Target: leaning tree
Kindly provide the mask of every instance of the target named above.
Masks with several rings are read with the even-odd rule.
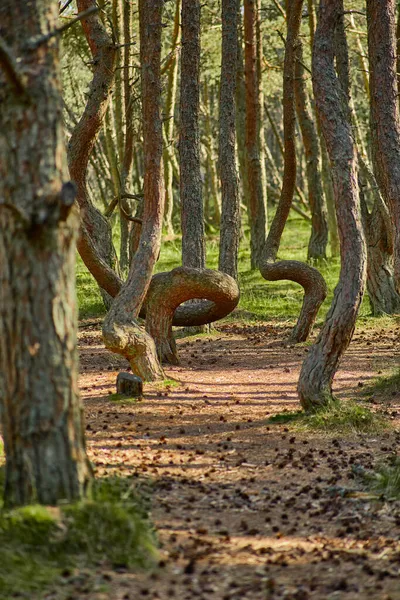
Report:
[[[75,187],[66,177],[60,88],[59,47],[57,32],[58,1],[32,0],[28,3],[5,0],[0,5],[0,349],[0,407],[6,458],[5,500],[10,506],[37,502],[50,505],[62,500],[81,499],[92,473],[85,450],[84,433],[77,381],[75,260],[78,219],[74,209]]]
[[[360,206],[357,173],[357,158],[351,127],[349,106],[335,72],[335,30],[343,14],[343,0],[320,0],[319,17],[315,38],[312,63],[314,95],[331,164],[341,253],[341,268],[339,281],[334,294],[332,304],[323,327],[315,343],[311,348],[302,366],[298,386],[299,395],[302,406],[306,409],[317,408],[328,404],[332,399],[332,382],[340,361],[351,340],[364,290],[366,270],[366,248],[360,216]]]

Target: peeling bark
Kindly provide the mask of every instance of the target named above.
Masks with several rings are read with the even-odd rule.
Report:
[[[298,40],[303,0],[294,0],[288,13],[288,21],[284,68],[283,98],[284,124],[284,171],[282,188],[279,203],[266,242],[260,267],[261,274],[268,281],[287,279],[294,281],[303,286],[305,294],[301,311],[297,324],[291,335],[293,341],[298,342],[306,340],[311,330],[320,306],[325,298],[327,293],[325,281],[317,269],[298,261],[276,261],[283,231],[292,205],[296,179],[295,123],[296,118],[294,92],[295,62],[298,47]]]
[[[40,0],[21,2],[6,0],[0,6],[1,31],[23,74],[24,89],[18,91],[7,81],[0,62],[0,393],[0,410],[6,458],[5,501],[6,505],[22,505],[32,503],[54,505],[63,500],[72,501],[83,497],[92,473],[85,449],[83,418],[78,389],[78,369],[76,345],[77,319],[75,291],[75,259],[78,219],[72,207],[75,193],[72,183],[63,183],[65,172],[65,150],[62,123],[58,40],[54,38],[27,52],[26,39],[45,36],[56,27],[58,15],[57,1]]]
[[[300,401],[304,409],[315,409],[326,405],[333,400],[332,391],[332,382],[340,361],[352,338],[357,315],[362,299],[365,285],[366,257],[365,243],[360,218],[360,207],[357,177],[357,162],[348,109],[345,105],[343,91],[336,76],[334,65],[335,47],[334,38],[336,25],[343,12],[343,0],[321,0],[320,4],[318,24],[315,37],[312,66],[314,95],[331,164],[341,251],[341,269],[339,281],[335,290],[333,302],[317,340],[308,353],[301,370],[298,386]]]

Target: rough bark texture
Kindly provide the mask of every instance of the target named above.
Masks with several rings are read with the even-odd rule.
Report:
[[[180,131],[179,144],[180,166],[180,190],[182,237],[182,265],[190,267],[203,268],[205,264],[204,217],[200,163],[199,105],[200,98],[200,0],[182,0],[181,24],[182,28],[181,72],[180,105]]]
[[[397,74],[396,75],[396,45],[395,0],[367,0],[368,48],[370,74],[370,102],[372,134],[376,138],[374,153],[374,159],[377,179],[392,215],[394,228],[394,272],[397,290],[400,290],[400,131]]]
[[[70,213],[76,191],[71,183],[62,184],[65,173],[65,152],[62,125],[58,42],[56,38],[27,50],[27,40],[46,35],[56,27],[59,3],[40,0],[22,3],[5,0],[0,6],[0,35],[6,40],[22,78],[20,88],[8,81],[0,60],[0,407],[6,458],[5,501],[7,505],[21,505],[36,502],[52,506],[61,500],[73,500],[81,498],[92,474],[85,450],[84,433],[77,381],[75,270],[75,253],[78,222],[76,214]]]
[[[80,209],[82,225],[78,245],[78,250],[84,263],[91,272],[94,264],[100,259],[112,270],[115,265],[115,253],[112,241],[112,234],[110,224],[95,207],[89,198],[86,179],[88,163],[98,134],[101,128],[107,109],[114,80],[116,49],[101,20],[99,14],[95,13],[81,23],[93,57],[93,77],[90,88],[88,100],[83,115],[73,131],[68,146],[68,164],[71,178],[77,185],[77,201]],[[78,11],[82,12],[96,5],[95,0],[77,0]],[[95,248],[97,253],[92,254]]]
[[[197,325],[207,324],[225,317],[237,306],[239,299],[239,290],[237,284],[233,278],[223,273],[206,269],[197,269],[181,267],[166,273],[161,273],[154,276],[151,283],[146,300],[146,329],[155,341],[160,360],[167,363],[178,364],[178,359],[175,340],[172,331],[172,324]],[[184,302],[195,298],[209,300],[189,306],[191,313],[189,321],[185,317],[186,307],[182,307],[183,312],[179,314],[178,306]],[[193,306],[197,311],[198,317],[196,322],[194,322]]]
[[[297,114],[302,136],[306,159],[306,170],[308,186],[309,200],[312,216],[312,226],[308,249],[308,259],[320,260],[326,258],[326,251],[328,239],[328,221],[327,210],[322,186],[320,162],[320,155],[318,135],[308,104],[303,61],[302,43],[299,38],[295,69],[295,94]]]
[[[335,290],[333,301],[325,322],[316,342],[310,350],[303,364],[299,380],[298,391],[302,406],[306,409],[314,409],[328,404],[332,399],[332,382],[340,360],[351,340],[359,307],[363,296],[366,266],[366,251],[360,219],[356,153],[353,142],[351,127],[343,100],[343,92],[335,74],[334,63],[334,33],[338,20],[343,13],[343,0],[321,0],[320,4],[318,25],[315,35],[313,58],[313,85],[317,108],[331,163],[341,252],[341,269],[339,282]]]
[[[161,81],[160,72],[162,17],[163,0],[139,0],[141,77],[144,150],[144,210],[142,231],[139,246],[132,260],[128,278],[112,305],[103,325],[103,338],[107,349],[122,355],[129,360],[133,373],[147,380],[163,379],[163,372],[157,358],[154,342],[139,324],[137,318],[151,280],[152,272],[160,249],[164,199],[164,186],[162,157],[163,139],[160,109],[161,97]]]
[[[222,202],[220,237],[219,270],[237,279],[238,275],[237,269],[240,227],[240,203],[236,162],[236,130],[235,125],[236,113],[235,106],[237,78],[238,38],[237,32],[238,24],[237,0],[222,0],[222,54],[219,119],[220,136],[219,143],[219,162],[221,182]]]
[[[259,87],[257,65],[257,0],[244,0],[244,27],[245,61],[246,109],[246,151],[247,179],[249,198],[249,216],[251,239],[251,268],[258,268],[266,237],[266,191],[263,186],[260,151],[260,118],[261,110],[259,104]]]
[[[318,270],[304,263],[297,261],[276,261],[282,235],[292,204],[296,179],[295,118],[296,120],[294,92],[295,62],[298,49],[298,38],[303,0],[294,0],[288,13],[288,21],[284,68],[283,99],[284,123],[284,167],[283,182],[280,199],[268,236],[265,246],[260,270],[263,277],[269,281],[288,279],[296,282],[303,286],[305,293],[302,309],[296,326],[292,333],[292,340],[298,342],[306,340],[312,328],[319,308],[326,296],[327,290],[325,282]]]

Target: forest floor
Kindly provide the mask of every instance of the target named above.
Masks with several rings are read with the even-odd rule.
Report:
[[[151,573],[131,573],[121,569],[67,574],[64,585],[43,597],[98,600],[156,599],[201,600],[287,599],[300,600],[400,599],[400,501],[386,502],[361,486],[354,471],[371,469],[400,450],[400,390],[395,387],[364,394],[370,382],[398,367],[400,340],[399,329],[359,327],[333,384],[336,394],[343,400],[367,401],[370,409],[384,413],[390,425],[387,429],[365,433],[331,433],[303,428],[294,422],[278,423],[270,419],[275,415],[299,410],[296,388],[299,370],[309,345],[291,346],[284,340],[289,330],[278,323],[239,324],[228,321],[210,335],[179,339],[180,366],[165,369],[167,377],[178,382],[146,386],[143,401],[124,401],[114,397],[116,374],[127,367],[125,361],[103,349],[99,323],[87,321],[80,325],[81,376],[80,383],[86,411],[88,450],[98,478],[114,475],[131,478],[139,490],[144,481],[151,486],[151,515],[161,547],[159,566]]]

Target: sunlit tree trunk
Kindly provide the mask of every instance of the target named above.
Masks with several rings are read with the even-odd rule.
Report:
[[[310,348],[301,370],[298,387],[299,396],[302,406],[307,409],[314,409],[328,404],[332,399],[332,382],[340,361],[352,338],[358,311],[364,292],[366,268],[366,250],[360,216],[360,206],[357,173],[356,150],[354,146],[348,107],[345,96],[336,76],[334,64],[335,52],[335,28],[343,13],[343,0],[321,0],[320,4],[318,25],[315,35],[312,70],[314,94],[322,128],[328,151],[332,170],[341,253],[341,266],[340,277],[328,315],[315,344]]]

